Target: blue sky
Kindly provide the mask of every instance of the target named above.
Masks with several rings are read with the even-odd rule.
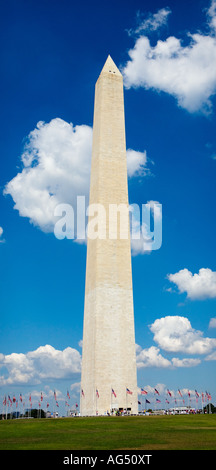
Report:
[[[67,239],[59,240],[53,235],[54,207],[58,202],[73,203],[77,194],[88,194],[95,83],[109,53],[124,76],[124,86],[127,149],[133,150],[128,181],[130,202],[139,204],[157,200],[162,206],[163,241],[160,249],[147,254],[139,250],[132,254],[135,325],[139,387],[148,388],[149,396],[156,385],[164,398],[168,387],[176,395],[178,390],[210,391],[214,402],[216,398],[215,362],[216,357],[216,286],[215,246],[216,102],[216,1],[107,1],[101,2],[31,1],[9,1],[1,5],[1,79],[3,92],[1,97],[0,224],[0,310],[1,314],[0,367],[0,396],[23,393],[27,402],[30,391],[37,405],[41,391],[49,402],[55,388],[63,410],[67,388],[71,395],[71,404],[79,399],[80,366],[84,300],[86,246]]]

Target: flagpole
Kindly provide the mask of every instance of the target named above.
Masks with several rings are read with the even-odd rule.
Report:
[[[127,400],[127,386],[126,389],[126,415],[127,413],[127,407],[128,409]]]

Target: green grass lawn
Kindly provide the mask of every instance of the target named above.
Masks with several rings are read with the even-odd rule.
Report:
[[[211,415],[154,416],[120,417],[100,417],[19,420],[0,421],[0,449],[11,450],[21,449],[26,450],[37,450],[41,449],[48,450],[157,450],[216,450],[216,414]]]

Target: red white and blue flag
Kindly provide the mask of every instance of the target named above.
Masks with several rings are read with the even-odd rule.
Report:
[[[148,392],[145,390],[141,388],[141,395],[147,395]]]
[[[206,391],[206,396],[208,400],[211,400],[212,399],[211,394]]]
[[[115,398],[117,396],[114,390],[115,389],[112,389],[112,393],[114,396]]]
[[[127,394],[133,395],[131,394],[134,393],[127,388],[126,389]]]

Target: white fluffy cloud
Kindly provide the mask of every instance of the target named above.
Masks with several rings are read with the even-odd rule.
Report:
[[[41,346],[37,349],[26,353],[27,354],[19,353],[13,353],[9,355],[0,355],[0,385],[6,385],[29,384],[27,383],[36,384],[40,384],[43,380],[60,379],[70,378],[74,374],[80,373],[81,367],[81,358],[80,354],[77,350],[70,347],[67,348],[62,351],[56,349],[49,345]],[[1,368],[3,368],[4,372],[1,372]]]
[[[133,150],[134,149],[128,149],[127,152],[127,163],[128,175],[129,177],[138,176],[144,176],[147,172],[148,174],[147,163],[147,155],[146,151],[141,152]]]
[[[61,203],[69,204],[76,208],[76,197],[81,194],[88,197],[89,191],[91,158],[92,136],[92,127],[85,125],[78,125],[74,127],[72,123],[68,123],[61,119],[57,118],[47,123],[39,122],[34,130],[29,133],[21,160],[23,168],[5,187],[4,194],[10,194],[15,202],[14,208],[19,211],[20,216],[28,217],[31,223],[38,227],[45,232],[51,232],[57,219],[54,215],[55,207]],[[146,174],[147,156],[145,151],[139,152],[129,149],[127,153],[128,169],[129,177]]]
[[[181,352],[189,354],[209,354],[216,346],[216,339],[213,338],[203,337],[203,333],[201,331],[193,329],[190,322],[186,317],[176,316],[167,316],[156,320],[151,326],[150,324],[150,329],[154,335],[154,340],[163,350],[171,352]]]
[[[72,123],[68,123],[59,118],[55,118],[48,123],[39,122],[34,130],[29,134],[25,148],[21,158],[22,163],[24,167],[6,186],[4,193],[11,195],[15,203],[14,208],[19,211],[20,216],[28,217],[32,223],[44,231],[53,231],[53,226],[56,221],[54,214],[55,207],[60,203],[66,203],[75,205],[75,199],[77,195],[86,195],[88,190],[89,184],[91,153],[92,128],[84,125],[74,127]]]
[[[147,36],[141,36],[137,39],[133,49],[128,52],[130,59],[122,70],[126,88],[137,87],[143,87],[146,89],[152,89],[165,92],[176,98],[178,105],[192,113],[199,111],[210,114],[212,105],[211,98],[216,92],[216,70],[215,66],[216,58],[216,39],[215,35],[216,15],[216,2],[213,0],[207,13],[208,23],[210,30],[209,34],[203,34],[199,32],[195,34],[188,33],[188,45],[183,45],[180,39],[172,36],[163,41],[159,39],[155,46],[151,46],[150,42]]]
[[[178,288],[180,293],[187,292],[187,297],[192,300],[196,300],[196,299],[200,300],[210,298],[216,298],[216,272],[215,272],[208,268],[201,268],[198,273],[192,274],[189,270],[185,268],[174,274],[170,274],[167,276],[170,282],[174,283]]]
[[[160,350],[158,347],[152,346],[149,348],[143,349],[139,346],[137,346],[136,355],[136,361],[138,369],[143,368],[153,367],[160,368],[179,368],[192,367],[196,366],[202,362],[199,358],[181,358],[174,357],[169,359],[164,357],[160,352]]]
[[[153,367],[162,368],[166,368],[171,366],[172,365],[170,361],[162,356],[158,347],[153,346],[147,349],[141,349],[141,347],[137,347],[137,355],[136,359],[137,363],[137,368]]]

